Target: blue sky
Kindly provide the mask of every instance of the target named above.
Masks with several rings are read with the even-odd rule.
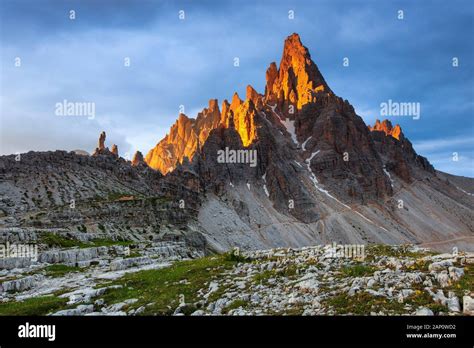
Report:
[[[438,170],[474,178],[474,1],[379,1],[375,0],[233,1],[92,1],[0,0],[1,44],[1,132],[0,155],[32,150],[81,149],[92,152],[101,130],[107,131],[107,144],[117,143],[122,155],[140,150],[145,154],[164,136],[177,117],[180,105],[184,105],[186,115],[193,117],[213,98],[230,100],[235,90],[243,97],[247,83],[263,94],[266,70],[270,62],[280,60],[284,39],[293,32],[298,33],[333,91],[350,102],[369,125],[380,117],[380,103],[390,100],[421,103],[421,116],[418,121],[408,117],[388,117],[394,124],[398,122],[419,153],[428,157]],[[96,103],[95,119],[84,117],[59,117],[55,115],[55,104],[64,100]],[[453,56],[459,58],[459,67],[452,67]],[[76,20],[69,20],[69,10],[75,10]],[[398,10],[404,10],[404,20],[397,19]],[[185,20],[179,20],[179,10],[185,10]],[[15,57],[21,57],[21,67],[15,67]],[[124,57],[130,57],[130,67],[124,67]],[[240,57],[240,67],[234,67],[234,57]],[[349,67],[343,67],[343,57],[349,58]],[[294,19],[287,18],[290,10],[294,11]],[[458,153],[458,161],[453,161],[453,152]]]

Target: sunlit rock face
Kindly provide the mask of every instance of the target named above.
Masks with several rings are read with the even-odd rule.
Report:
[[[181,163],[182,159],[186,156],[192,155],[196,151],[198,140],[198,136],[194,130],[194,126],[195,120],[188,118],[185,114],[180,114],[177,120],[163,140],[160,141],[156,147],[147,153],[145,160],[149,166],[160,171],[163,175],[174,169],[178,163]]]
[[[287,111],[289,105],[294,105],[297,109],[301,109],[303,105],[316,101],[316,93],[325,91],[330,92],[330,90],[316,65],[311,59],[308,49],[302,45],[299,35],[295,33],[290,36],[285,40],[282,58],[277,72],[276,63],[271,63],[267,71],[266,76],[267,81],[265,93],[265,100],[269,103],[277,103],[282,111]]]
[[[175,169],[177,165],[182,163],[185,157],[191,160],[199,147],[206,141],[210,131],[216,128],[221,122],[221,113],[218,106],[218,101],[212,98],[209,102],[209,106],[199,113],[196,119],[180,114],[177,120],[163,140],[160,141],[147,155],[145,160],[149,166],[160,171],[161,173],[165,174]]]
[[[190,118],[183,114],[180,114],[176,123],[172,126],[168,135],[153,149],[147,154],[145,160],[149,166],[165,174],[175,169],[178,164],[182,164],[186,156],[190,161],[193,159],[197,149],[205,143],[208,137],[210,132],[220,126],[227,128],[231,127],[236,129],[242,140],[243,146],[248,146],[256,139],[257,135],[254,119],[257,111],[255,104],[262,106],[262,96],[257,93],[250,85],[247,90],[247,99],[243,102],[236,92],[230,105],[226,99],[222,105],[222,113],[219,109],[218,102],[215,98],[209,101],[209,107],[200,112],[196,119]]]
[[[385,135],[390,136],[398,140],[400,140],[401,136],[403,136],[400,126],[397,124],[394,128],[389,120],[385,120],[381,122],[377,118],[375,125],[373,126],[368,126],[369,130],[372,131],[380,131],[385,133]]]
[[[254,119],[255,119],[256,109],[253,101],[249,99],[242,101],[239,97],[237,93],[235,93],[231,104],[230,109],[233,120],[233,125],[235,129],[240,136],[244,146],[248,146],[250,144],[255,140],[257,136],[255,124]],[[255,98],[256,102],[258,98],[254,90],[255,94],[250,93],[249,97]]]
[[[118,148],[116,144],[113,144],[112,147],[111,152],[114,156],[118,157],[119,156],[118,152]]]

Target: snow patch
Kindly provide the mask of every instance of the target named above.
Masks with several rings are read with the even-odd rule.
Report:
[[[290,134],[293,141],[298,147],[299,145],[295,131],[294,120],[290,120],[289,118],[285,118],[283,121],[281,116],[277,114],[275,110],[277,105],[272,106],[268,104],[267,104],[271,109],[274,114],[277,115],[280,121],[285,127],[288,133]]]
[[[302,168],[302,165],[298,162],[295,160],[294,161],[298,166]]]
[[[270,197],[269,192],[265,184],[264,183],[263,188],[267,197],[269,197],[269,195]]]
[[[394,181],[391,176],[389,172],[388,173],[388,169],[387,171],[384,165],[383,167],[383,170],[386,175],[387,175],[390,180],[392,189],[394,188],[394,184],[393,186]]]
[[[250,183],[247,183],[247,187],[249,191],[250,189]]]
[[[305,147],[307,143],[312,137],[313,136],[309,136],[302,144],[302,150],[305,151],[306,151],[306,148]]]
[[[296,121],[291,120],[288,118],[286,118],[283,122],[280,118],[280,121],[285,127],[288,133],[290,134],[293,141],[298,147],[299,145],[299,144],[297,140],[297,135],[296,137],[294,122]]]
[[[270,195],[266,185],[265,183],[263,186],[263,188],[267,197],[271,196]],[[263,180],[266,184],[266,173],[267,175],[266,171],[265,173],[262,177]]]
[[[310,173],[310,178],[314,185],[316,189],[325,194],[329,197],[350,210],[352,209],[347,205],[343,203],[335,197],[332,195],[326,190],[319,186],[319,183],[314,173],[313,173],[310,165],[313,158],[315,156],[321,151],[319,150],[315,152],[307,159],[306,160],[307,168]]]

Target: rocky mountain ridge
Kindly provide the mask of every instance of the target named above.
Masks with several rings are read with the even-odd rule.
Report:
[[[72,232],[87,230],[99,234],[103,228],[111,235],[120,234],[133,239],[154,238],[166,232],[184,237],[191,235],[193,244],[198,240],[202,248],[223,251],[234,246],[256,249],[284,246],[296,247],[331,242],[384,243],[436,243],[437,248],[446,249],[455,245],[470,248],[473,244],[473,180],[459,178],[435,171],[427,159],[418,155],[398,125],[394,127],[386,120],[368,128],[347,100],[338,97],[331,90],[296,33],[286,39],[280,64],[271,63],[266,73],[266,88],[263,95],[248,86],[245,101],[235,93],[230,104],[226,99],[220,109],[215,98],[194,120],[181,114],[167,136],[145,156],[137,152],[131,162],[120,158],[117,146],[105,147],[106,133],[100,134],[98,146],[91,157],[60,151],[22,154],[20,161],[13,155],[0,157],[1,224],[5,228],[59,228]],[[225,149],[245,154],[251,151],[256,155],[256,166],[243,162],[218,161],[219,153]]]

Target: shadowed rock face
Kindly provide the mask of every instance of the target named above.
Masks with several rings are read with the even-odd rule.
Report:
[[[136,151],[133,157],[132,162],[132,166],[145,165],[146,165],[143,155],[140,151]]]
[[[376,149],[380,155],[383,163],[387,170],[392,171],[400,178],[409,183],[416,179],[420,179],[434,175],[434,168],[425,157],[418,155],[413,148],[411,143],[404,135],[398,123],[394,128],[389,120],[380,121],[376,120],[374,127],[368,126]]]

